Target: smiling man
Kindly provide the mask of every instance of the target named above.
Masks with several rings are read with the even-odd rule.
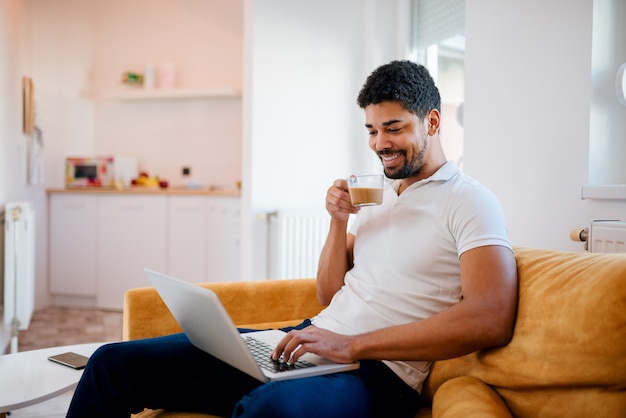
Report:
[[[388,179],[382,205],[358,209],[351,206],[345,180],[337,180],[327,193],[326,206],[332,218],[329,235],[321,256],[317,280],[319,300],[330,305],[313,320],[313,326],[289,334],[275,351],[296,358],[307,350],[338,361],[379,360],[409,387],[418,392],[427,376],[431,361],[459,356],[484,347],[506,344],[511,336],[516,303],[517,281],[514,257],[507,236],[504,218],[498,201],[488,190],[458,170],[453,162],[447,162],[439,139],[440,99],[436,86],[425,68],[409,61],[396,61],[380,67],[371,74],[358,96],[358,104],[364,109],[370,147],[380,158]],[[372,396],[373,411],[383,416],[392,399],[378,402],[375,392]],[[351,230],[347,231],[348,215],[359,212]],[[409,406],[405,414],[412,416]]]
[[[312,352],[339,362],[361,361],[357,371],[262,384],[192,346],[183,334],[104,346],[93,355],[75,393],[68,417],[125,417],[146,407],[202,412],[240,417],[413,417],[419,405],[419,395],[432,361],[460,356],[482,348],[506,344],[511,339],[517,298],[516,266],[500,204],[491,192],[447,162],[439,139],[440,95],[425,67],[406,61],[394,61],[375,70],[368,78],[357,99],[364,110],[370,148],[380,157],[387,179],[382,205],[360,208],[352,207],[345,179],[336,180],[326,193],[326,208],[331,217],[329,233],[320,258],[317,279],[317,298],[327,307],[314,318],[289,331],[271,355],[277,360],[281,357],[294,362],[305,353]],[[349,231],[349,216],[357,215]]]

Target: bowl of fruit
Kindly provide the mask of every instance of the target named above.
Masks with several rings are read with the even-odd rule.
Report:
[[[139,187],[160,188],[166,189],[169,185],[167,180],[159,178],[158,176],[151,176],[146,172],[142,170],[137,177],[131,180],[131,185]]]

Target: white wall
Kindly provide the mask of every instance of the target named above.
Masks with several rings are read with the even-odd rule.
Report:
[[[65,187],[64,162],[67,155],[93,155],[95,149],[94,102],[93,81],[95,50],[95,36],[93,20],[95,2],[78,2],[74,0],[28,0],[31,12],[29,17],[31,42],[25,52],[32,59],[32,78],[37,90],[35,95],[39,124],[43,132],[44,146],[43,150],[45,183],[49,187]]]
[[[328,184],[338,176],[344,176],[359,162],[354,159],[353,150],[356,133],[350,116],[356,112],[354,101],[346,100],[355,95],[363,72],[362,49],[358,34],[362,31],[361,25],[359,1],[344,2],[345,9],[335,6],[336,2],[293,2],[291,7],[282,0],[257,2],[254,33],[253,65],[254,69],[252,165],[254,186],[252,190],[252,199],[255,207],[266,208],[319,205]],[[346,12],[354,18],[346,20]]]
[[[12,89],[13,79],[10,73],[13,69],[11,66],[3,64],[0,68],[0,97],[8,99],[0,100],[0,186],[0,204],[4,204],[10,196],[7,189],[8,181],[8,177],[10,172],[9,157],[10,138],[13,134],[9,122],[12,118],[9,97],[20,97],[11,93]],[[10,40],[12,37],[10,22],[12,17],[11,5],[15,2],[1,2],[0,7],[0,60],[7,61],[12,57]]]
[[[22,36],[24,8],[20,0],[9,0],[0,2],[0,62],[0,113],[0,206],[8,201],[26,197],[28,194],[26,186],[26,153],[27,141],[22,132],[22,83],[23,69],[21,62],[20,48],[25,41]]]
[[[465,170],[494,191],[502,202],[508,222],[511,239],[514,245],[577,251],[582,251],[582,244],[570,241],[569,232],[574,228],[587,226],[592,219],[626,219],[626,202],[581,200],[581,186],[588,182],[589,124],[591,77],[592,2],[588,0],[528,0],[512,2],[493,0],[473,0],[466,3],[466,43]]]

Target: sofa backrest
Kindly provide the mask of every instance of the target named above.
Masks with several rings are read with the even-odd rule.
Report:
[[[571,253],[515,247],[519,281],[519,303],[513,338],[507,346],[479,351],[460,358],[435,362],[425,388],[426,395],[431,396],[442,383],[456,376],[475,377],[494,387],[515,416],[523,417],[598,416],[619,416],[626,411],[626,254],[605,254]]]
[[[292,279],[290,280],[244,281],[202,283],[200,286],[212,289],[220,299],[235,324],[240,327],[260,329],[281,327],[298,324],[304,319],[313,317],[323,308],[317,300],[316,294],[315,279]],[[123,340],[131,340],[166,335],[182,331],[154,287],[131,289],[125,293],[123,324]]]
[[[307,318],[311,318],[321,311],[323,306],[317,301],[315,279],[288,279],[284,280],[249,281],[208,283],[202,285],[215,291],[235,324],[240,327],[248,327],[258,329],[270,327],[279,327],[298,323]]]

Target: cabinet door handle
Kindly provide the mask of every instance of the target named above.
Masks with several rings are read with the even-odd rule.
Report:
[[[177,210],[194,211],[201,210],[200,205],[196,204],[191,204],[187,205],[178,205],[174,208]]]
[[[122,205],[122,209],[127,210],[139,210],[143,209],[143,204],[139,203],[132,204],[128,203]]]
[[[83,202],[69,202],[67,203],[66,203],[62,206],[66,209],[81,209],[85,207],[85,203]]]

